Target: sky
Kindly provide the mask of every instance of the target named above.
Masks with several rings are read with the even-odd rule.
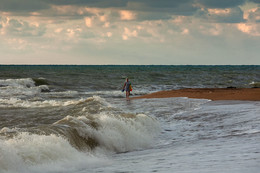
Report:
[[[260,0],[0,0],[0,64],[66,64],[91,65],[96,64],[104,65],[108,64],[167,65],[260,65]]]

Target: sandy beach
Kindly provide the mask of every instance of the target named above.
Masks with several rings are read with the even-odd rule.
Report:
[[[150,98],[159,98],[178,97],[184,97],[202,99],[209,99],[213,101],[220,100],[237,100],[256,101],[260,101],[260,88],[187,88],[185,89],[174,90],[166,91],[161,91],[142,96],[136,97],[133,99]]]

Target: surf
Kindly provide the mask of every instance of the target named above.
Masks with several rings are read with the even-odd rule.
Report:
[[[160,123],[154,118],[144,114],[126,112],[116,107],[111,106],[106,100],[98,96],[94,96],[71,104],[66,107],[66,113],[63,118],[51,124],[44,124],[28,128],[10,128],[6,127],[1,129],[0,134],[0,170],[7,172],[31,172],[35,169],[40,172],[39,167],[46,167],[55,164],[54,170],[59,171],[67,171],[60,165],[70,165],[73,163],[79,164],[96,162],[97,158],[102,155],[101,161],[104,156],[114,153],[119,153],[132,151],[146,149],[152,146],[153,142],[160,132]]]

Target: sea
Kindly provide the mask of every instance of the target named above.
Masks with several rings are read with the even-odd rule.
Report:
[[[140,172],[145,173],[155,172],[178,173],[259,173],[260,167],[260,101],[213,101],[205,99],[191,99],[186,97],[126,100],[122,87],[128,76],[133,88],[130,97],[134,97],[158,91],[186,88],[226,88],[230,87],[243,88],[251,88],[260,87],[260,65],[228,66],[203,66],[181,65],[172,66],[162,65],[96,65],[0,65],[0,173],[124,173]]]

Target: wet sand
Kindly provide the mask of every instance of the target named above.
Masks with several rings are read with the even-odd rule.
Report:
[[[174,90],[166,91],[161,91],[141,96],[132,98],[132,99],[153,98],[159,98],[178,97],[184,97],[202,99],[209,99],[213,101],[218,100],[237,100],[256,101],[260,101],[260,88],[187,88],[185,89]]]

